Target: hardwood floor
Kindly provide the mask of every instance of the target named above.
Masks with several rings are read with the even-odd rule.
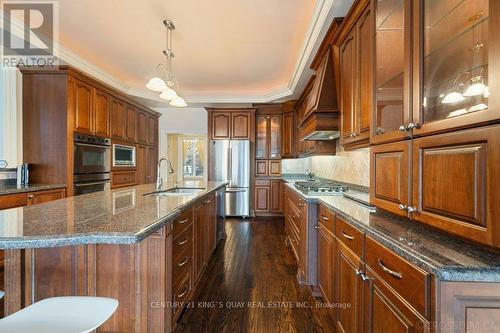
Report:
[[[299,286],[295,278],[296,272],[293,256],[285,244],[284,219],[258,219],[250,220],[227,219],[226,223],[227,239],[220,242],[203,276],[192,306],[186,310],[179,320],[176,332],[334,332],[332,320],[328,317],[325,310],[316,307],[316,302],[321,300],[312,297],[309,287]]]

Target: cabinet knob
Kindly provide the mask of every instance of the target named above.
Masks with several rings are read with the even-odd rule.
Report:
[[[318,230],[321,228],[317,225],[314,225],[314,227],[317,231]]]
[[[407,210],[407,206],[402,204],[400,204],[399,207],[400,210]]]
[[[27,197],[30,199],[34,198],[34,196],[35,195],[31,194]]]
[[[399,127],[399,131],[404,132],[408,130],[406,126],[402,125]]]
[[[420,124],[418,123],[414,123],[410,122],[407,127],[408,129],[409,130],[415,128],[419,128],[420,126]]]

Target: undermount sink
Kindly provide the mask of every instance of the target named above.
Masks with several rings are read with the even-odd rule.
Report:
[[[206,189],[204,188],[197,188],[179,187],[175,187],[167,190],[162,190],[145,194],[144,195],[168,196],[181,196],[192,195],[200,192]]]

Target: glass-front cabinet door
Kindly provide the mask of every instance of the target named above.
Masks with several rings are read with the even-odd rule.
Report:
[[[445,1],[421,0],[414,2],[415,23],[418,28],[414,30],[415,50],[414,58],[418,59],[414,67],[413,121],[415,125],[413,135],[436,132],[488,122],[500,118],[500,107],[497,96],[500,71],[499,67],[500,61],[500,26],[499,22],[500,10],[500,0],[451,0]]]
[[[268,121],[267,116],[257,116],[256,125],[256,159],[268,159],[268,148],[267,125]]]
[[[408,136],[410,132],[404,129],[411,122],[410,115],[410,97],[409,92],[411,88],[411,61],[410,48],[411,38],[409,20],[411,2],[403,0],[375,0],[375,106],[373,114],[372,143],[376,143],[399,140]]]
[[[281,159],[281,115],[276,116],[271,116],[270,119],[269,145],[269,159]]]

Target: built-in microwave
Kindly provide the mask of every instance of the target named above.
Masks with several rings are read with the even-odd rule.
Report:
[[[118,144],[113,144],[113,167],[136,167],[136,152],[134,146],[130,146]]]

